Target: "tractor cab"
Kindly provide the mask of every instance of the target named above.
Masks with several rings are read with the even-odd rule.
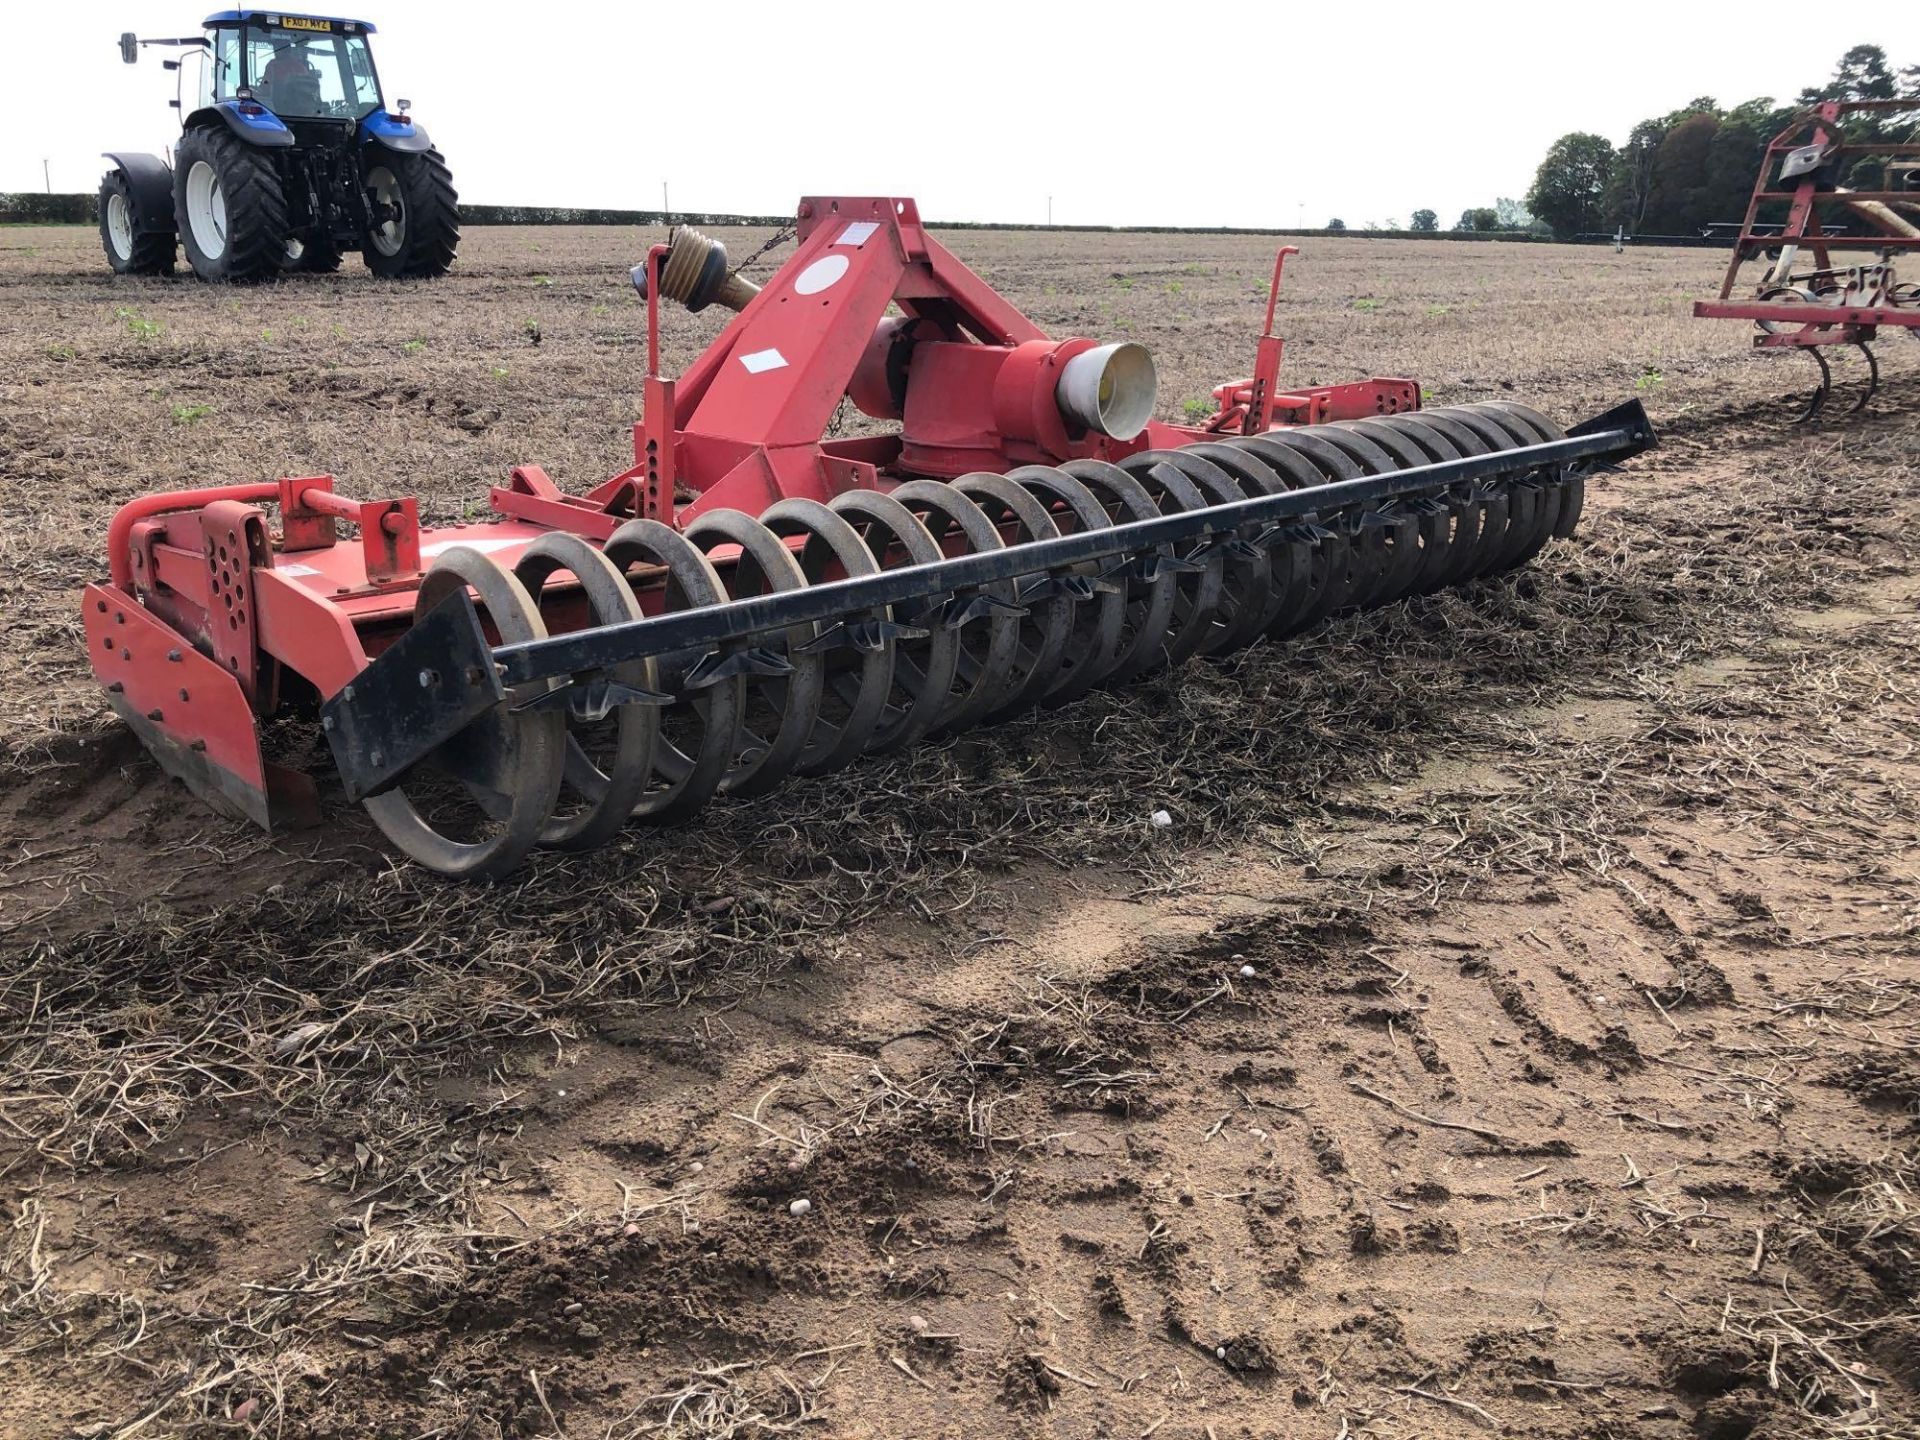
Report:
[[[207,18],[205,48],[198,53],[197,95],[191,107],[187,103],[185,66],[182,73],[182,112],[197,111],[225,102],[254,103],[282,120],[334,120],[353,125],[384,108],[368,37],[376,27],[365,21],[254,11],[225,11]]]

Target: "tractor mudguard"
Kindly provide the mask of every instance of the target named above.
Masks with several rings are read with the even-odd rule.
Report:
[[[189,130],[219,119],[239,138],[252,145],[269,148],[290,147],[296,143],[293,133],[274,113],[259,107],[259,114],[251,114],[242,110],[239,102],[228,100],[197,110],[186,117],[184,128]]]
[[[363,143],[376,144],[399,153],[424,153],[431,148],[431,142],[425,129],[412,121],[383,110],[374,110],[361,121],[361,136]]]
[[[151,154],[132,152],[102,152],[126,179],[133,208],[135,229],[141,233],[170,233],[174,230],[173,173],[164,160]]]

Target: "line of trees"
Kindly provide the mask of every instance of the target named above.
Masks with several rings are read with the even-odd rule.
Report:
[[[1538,170],[1526,202],[1528,209],[1558,237],[1622,228],[1629,234],[1698,235],[1711,223],[1743,218],[1768,142],[1787,125],[1798,108],[1825,100],[1887,100],[1920,93],[1920,64],[1895,72],[1881,46],[1859,45],[1846,51],[1828,83],[1803,90],[1794,105],[1776,106],[1772,97],[1760,97],[1725,110],[1711,97],[1701,97],[1664,116],[1641,121],[1617,149],[1605,136],[1582,131],[1563,135],[1553,143]],[[1919,98],[1914,111],[1848,117],[1848,139],[1865,143],[1907,138],[1920,118]],[[1868,172],[1877,176],[1880,162],[1865,156],[1846,181],[1861,189]]]
[[[1469,207],[1449,230],[1456,232],[1479,232],[1539,230],[1542,235],[1546,233],[1521,202],[1501,197],[1493,207]],[[1438,213],[1427,207],[1412,211],[1407,231],[1437,234],[1441,229]],[[1384,222],[1367,221],[1362,228],[1368,231],[1401,232],[1401,227],[1397,219],[1390,218]],[[1335,216],[1325,227],[1330,232],[1345,232],[1350,228],[1344,219]]]

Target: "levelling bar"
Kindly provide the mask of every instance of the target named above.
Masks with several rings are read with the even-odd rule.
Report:
[[[350,800],[376,792],[517,689],[565,678],[549,697],[579,687],[581,709],[602,711],[610,703],[670,703],[674,698],[607,684],[604,673],[634,662],[704,650],[797,625],[843,620],[883,607],[914,605],[907,622],[962,624],[976,612],[965,605],[944,621],[932,613],[957,592],[1192,540],[1255,544],[1283,537],[1277,527],[1355,506],[1364,506],[1474,480],[1600,459],[1622,460],[1657,443],[1642,404],[1630,401],[1571,429],[1567,438],[1248,499],[1033,542],[499,647],[489,645],[472,601],[463,591],[442,602],[322,707],[322,720]],[[1244,541],[1233,533],[1254,525],[1264,531]]]

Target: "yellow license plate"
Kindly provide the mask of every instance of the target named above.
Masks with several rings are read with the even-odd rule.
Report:
[[[327,20],[296,16],[282,16],[281,27],[287,29],[331,33],[332,23]]]

